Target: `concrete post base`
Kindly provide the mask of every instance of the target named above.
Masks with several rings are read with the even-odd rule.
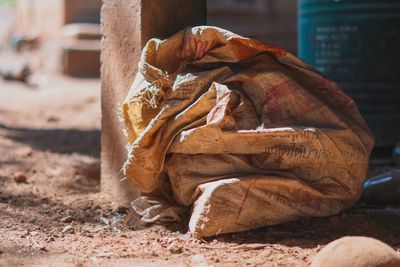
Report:
[[[127,181],[123,179],[121,168],[126,156],[125,144],[126,140],[122,133],[121,126],[118,120],[118,106],[123,101],[136,73],[141,50],[148,40],[154,37],[166,38],[187,26],[201,25],[206,23],[206,0],[104,0],[101,14],[103,38],[102,43],[102,66],[101,70],[102,82],[102,150],[101,155],[102,167],[101,190],[112,202],[122,205],[127,205],[138,194]]]

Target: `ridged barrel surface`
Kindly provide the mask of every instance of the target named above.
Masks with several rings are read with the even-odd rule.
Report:
[[[339,83],[345,92],[354,99],[376,138],[376,147],[392,147],[400,138],[400,0],[300,0],[299,5],[299,56],[304,60],[331,79]]]

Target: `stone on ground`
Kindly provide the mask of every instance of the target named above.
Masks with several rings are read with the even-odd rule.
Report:
[[[315,256],[310,267],[345,267],[349,266],[356,267],[400,267],[400,256],[388,245],[378,240],[367,237],[343,237],[330,243]]]

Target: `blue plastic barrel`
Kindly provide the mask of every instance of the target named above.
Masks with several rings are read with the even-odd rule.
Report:
[[[298,25],[299,37],[299,56],[304,60],[331,79],[340,84],[345,92],[353,98],[370,127],[376,138],[376,147],[381,148],[387,148],[392,146],[400,140],[400,0],[299,0],[299,21]]]

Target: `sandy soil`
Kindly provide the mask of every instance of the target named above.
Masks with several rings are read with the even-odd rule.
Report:
[[[308,266],[313,256],[329,242],[345,235],[361,235],[375,237],[391,245],[400,251],[400,211],[396,209],[370,209],[355,207],[330,218],[313,219],[203,240],[194,238],[186,234],[185,221],[178,225],[144,227],[138,223],[130,208],[110,206],[100,193],[99,181],[100,125],[100,80],[83,80],[47,75],[36,75],[37,87],[30,87],[20,83],[0,81],[0,266],[213,266]],[[2,57],[1,63],[7,65],[7,61],[7,57]]]

